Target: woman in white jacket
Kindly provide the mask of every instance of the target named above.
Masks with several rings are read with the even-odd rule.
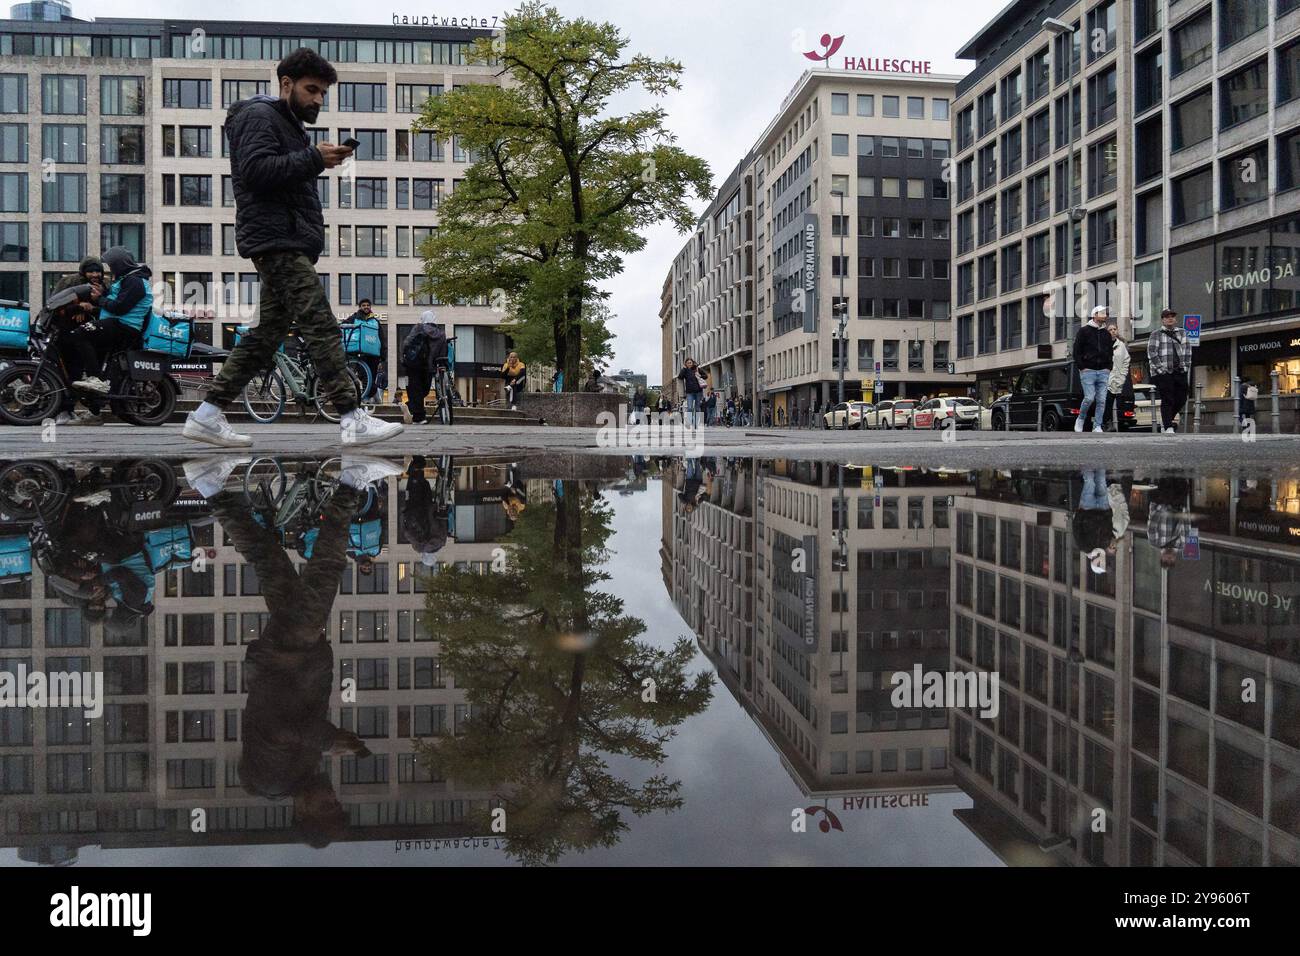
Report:
[[[1118,326],[1110,323],[1108,330],[1114,345],[1112,356],[1112,368],[1107,382],[1108,392],[1105,416],[1106,428],[1112,427],[1113,417],[1116,413],[1116,407],[1128,378],[1131,362],[1131,358],[1128,347],[1119,334]]]

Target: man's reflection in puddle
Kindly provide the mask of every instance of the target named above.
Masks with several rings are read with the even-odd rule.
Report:
[[[344,833],[348,816],[320,762],[323,755],[369,757],[371,752],[354,733],[340,729],[328,719],[334,668],[333,650],[326,639],[326,626],[348,558],[350,528],[368,486],[401,471],[385,462],[346,459],[336,487],[319,508],[310,555],[300,571],[296,570],[283,545],[279,531],[260,522],[245,494],[221,490],[209,497],[215,515],[237,551],[256,571],[270,616],[259,638],[247,646],[244,671],[248,696],[243,717],[243,747],[238,774],[247,793],[271,799],[292,798],[295,825],[305,843],[320,849]],[[191,482],[207,495],[201,478]],[[216,486],[224,489],[223,475]]]

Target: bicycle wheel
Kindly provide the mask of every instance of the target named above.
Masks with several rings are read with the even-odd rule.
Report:
[[[243,484],[246,500],[255,508],[267,508],[274,509],[287,490],[288,480],[280,461],[276,458],[263,456],[253,459],[246,467]]]
[[[278,368],[256,375],[246,384],[242,395],[244,407],[252,419],[263,424],[273,423],[280,418],[284,408],[288,391],[283,378]]]
[[[437,374],[437,381],[438,412],[440,423],[449,426],[453,424],[453,392],[449,372],[445,369],[441,369]]]
[[[319,381],[313,372],[308,378],[305,387],[305,393],[315,408],[318,414],[330,422],[337,423],[342,416],[334,409],[331,400],[319,391]],[[346,371],[355,391],[356,403],[359,407],[364,407],[362,383],[351,369],[347,366]]]
[[[370,367],[359,359],[353,358],[347,362],[347,368],[359,382],[361,387],[361,394],[363,401],[371,400],[374,387],[374,379]]]

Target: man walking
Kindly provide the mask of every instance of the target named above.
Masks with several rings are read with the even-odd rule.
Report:
[[[324,247],[324,223],[315,181],[323,170],[340,166],[353,150],[324,142],[313,146],[303,124],[315,122],[328,88],[338,80],[331,63],[309,48],[299,48],[278,64],[279,98],[259,94],[230,106],[225,124],[230,150],[233,190],[236,203],[236,243],[240,255],[253,261],[260,279],[259,322],[242,337],[210,387],[206,401],[188,417],[182,433],[188,438],[224,447],[251,446],[251,437],[233,431],[223,409],[237,399],[251,377],[271,367],[274,354],[295,322],[313,364],[320,386],[340,415],[344,444],[368,444],[400,434],[402,424],[381,422],[359,407],[354,380],[348,373],[339,327],[314,266]]]
[[[1102,419],[1106,406],[1107,387],[1112,368],[1113,341],[1106,327],[1109,317],[1109,309],[1105,306],[1098,306],[1093,309],[1089,320],[1079,329],[1073,344],[1072,355],[1081,380],[1083,396],[1074,428],[1075,432],[1083,432],[1086,420],[1091,412],[1093,423],[1092,432],[1103,433]]]
[[[1161,315],[1161,327],[1152,333],[1148,342],[1148,358],[1152,382],[1158,389],[1161,399],[1162,431],[1166,434],[1174,434],[1174,419],[1182,412],[1188,397],[1188,381],[1192,360],[1191,344],[1184,329],[1176,327],[1177,313],[1171,309],[1164,309]]]

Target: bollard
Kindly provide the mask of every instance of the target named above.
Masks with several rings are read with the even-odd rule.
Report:
[[[1240,386],[1241,381],[1239,376],[1234,376],[1232,381],[1233,383],[1233,403],[1234,411],[1233,434],[1239,434],[1241,429]]]
[[[1044,400],[1042,396],[1039,396],[1037,403],[1037,431],[1041,432],[1043,428],[1043,420]]]
[[[1274,434],[1281,434],[1279,384],[1279,373],[1275,368],[1270,374],[1271,382],[1272,398],[1271,402],[1272,406],[1271,412],[1273,431]]]
[[[1194,409],[1194,432],[1199,433],[1201,428],[1201,424],[1203,409],[1203,397],[1204,383],[1197,383],[1197,397]]]

